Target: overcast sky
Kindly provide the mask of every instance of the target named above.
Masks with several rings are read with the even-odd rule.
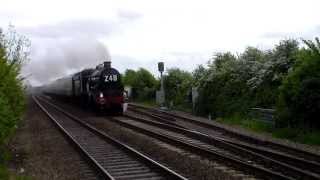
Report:
[[[147,0],[56,0],[52,1],[38,0],[0,0],[0,27],[6,29],[9,23],[14,25],[19,33],[27,36],[31,41],[31,62],[23,69],[24,74],[31,74],[29,80],[34,84],[40,84],[87,67],[91,67],[107,59],[111,59],[113,66],[122,72],[128,68],[144,67],[156,74],[157,70],[157,62],[161,60],[165,62],[166,67],[178,67],[190,71],[200,64],[205,64],[214,52],[222,51],[241,52],[249,45],[264,49],[270,48],[281,39],[290,38],[306,38],[310,39],[319,36],[320,26],[319,0],[224,0],[217,1],[213,0],[163,0],[159,1]]]

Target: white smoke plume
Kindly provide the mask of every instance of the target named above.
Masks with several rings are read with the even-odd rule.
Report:
[[[90,68],[102,63],[104,61],[111,61],[111,58],[107,48],[102,43],[95,39],[85,38],[78,38],[76,39],[50,39],[46,42],[45,47],[40,47],[42,43],[39,44],[35,43],[31,50],[31,60],[23,69],[23,75],[27,76],[32,85],[40,85],[45,84],[58,78],[60,78],[79,71],[86,68]]]

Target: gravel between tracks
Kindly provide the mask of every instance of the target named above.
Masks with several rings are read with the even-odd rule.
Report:
[[[29,96],[28,98],[28,104],[26,113],[22,122],[18,129],[16,134],[10,143],[10,148],[13,157],[10,163],[10,170],[32,177],[32,179],[37,179],[41,180],[48,179],[56,180],[69,179],[88,179],[87,173],[92,173],[92,170],[88,166],[85,161],[83,161],[77,151],[75,151],[61,133],[54,125],[51,121],[34,102]]]

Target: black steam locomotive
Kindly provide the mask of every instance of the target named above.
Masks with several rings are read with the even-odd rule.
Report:
[[[86,69],[67,77],[62,78],[55,81],[43,87],[46,94],[64,97],[68,98],[80,103],[85,106],[94,108],[95,110],[102,111],[107,111],[120,113],[124,112],[123,111],[124,96],[123,98],[124,88],[121,79],[120,73],[115,69],[111,67],[111,62],[107,61],[102,64],[98,65],[95,69]]]

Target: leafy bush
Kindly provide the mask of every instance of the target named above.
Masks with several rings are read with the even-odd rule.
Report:
[[[192,79],[192,75],[189,72],[181,70],[177,68],[172,68],[167,70],[167,75],[164,76],[164,85],[165,91],[166,101],[170,103],[171,102],[175,105],[184,105],[188,102],[191,90]]]
[[[10,154],[8,150],[4,144],[7,142],[8,138],[14,131],[20,119],[25,108],[25,97],[24,90],[22,82],[23,78],[21,78],[20,74],[20,69],[23,63],[24,63],[28,60],[29,50],[27,49],[29,46],[29,41],[25,37],[18,35],[12,26],[10,26],[6,34],[2,33],[2,31],[0,28],[0,179],[17,179],[26,180],[31,179],[30,177],[17,175],[10,173],[8,169],[5,165],[10,158]]]
[[[4,138],[11,134],[14,129],[14,128],[21,116],[24,109],[24,95],[21,82],[16,78],[16,72],[12,70],[10,70],[4,77],[2,76],[0,83],[0,127],[1,131],[0,134],[0,142],[1,144],[4,139]],[[0,73],[9,68],[8,64],[3,63],[3,59],[0,59]]]
[[[302,49],[298,57],[298,60],[294,68],[284,80],[283,84],[280,88],[280,96],[277,108],[278,112],[278,116],[277,120],[279,126],[284,127],[295,127],[320,128],[320,122],[318,118],[318,115],[320,111],[320,45],[319,40],[320,39],[316,38],[316,44],[311,41],[304,41],[307,46],[307,48]]]
[[[11,26],[7,35],[4,35],[0,29],[0,95],[0,145],[4,142],[7,137],[13,132],[18,122],[22,115],[23,111],[25,107],[25,100],[24,91],[21,78],[19,74],[22,63],[26,60],[28,54],[27,53],[24,48],[26,44],[26,39],[16,34]]]
[[[293,40],[283,40],[271,50],[263,51],[253,47],[249,47],[241,54],[236,56],[229,52],[215,54],[211,61],[209,62],[207,70],[202,67],[197,68],[194,74],[198,76],[202,75],[205,77],[198,78],[196,83],[199,87],[200,91],[200,95],[198,102],[197,110],[199,114],[207,115],[209,113],[216,117],[232,116],[234,114],[239,114],[246,115],[248,108],[255,107],[271,108],[275,106],[278,97],[279,91],[278,89],[282,82],[297,59],[297,54],[299,50],[297,41]]]
[[[132,98],[140,101],[150,100],[149,99],[155,98],[155,94],[157,87],[159,83],[149,71],[143,68],[140,68],[140,69],[136,71],[128,69],[126,70],[124,75],[123,76],[123,83],[128,86],[132,86]]]

